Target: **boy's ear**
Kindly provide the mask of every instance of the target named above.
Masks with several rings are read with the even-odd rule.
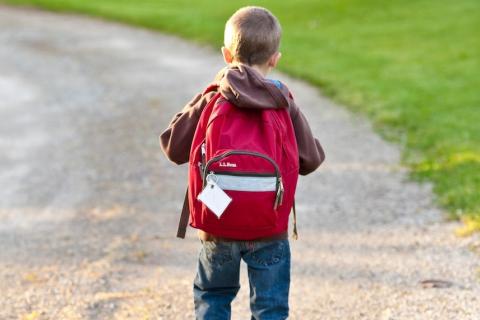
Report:
[[[276,53],[272,55],[268,61],[268,66],[272,68],[275,68],[277,65],[281,57],[281,52],[276,52]]]
[[[221,50],[225,63],[230,64],[231,64],[233,60],[233,56],[230,50],[227,48],[223,46],[222,46]]]

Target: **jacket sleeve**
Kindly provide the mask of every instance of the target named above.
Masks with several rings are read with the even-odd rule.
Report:
[[[310,127],[305,116],[294,103],[291,106],[290,113],[295,133],[299,155],[299,166],[300,164],[299,173],[302,175],[306,175],[316,170],[325,159],[325,153],[318,139],[314,138]]]
[[[205,94],[198,94],[178,113],[174,116],[166,130],[162,133],[160,135],[159,139],[161,148],[168,159],[177,164],[182,164],[188,162],[189,158],[190,150],[194,134],[201,114],[205,106],[215,93],[216,92],[209,92]]]

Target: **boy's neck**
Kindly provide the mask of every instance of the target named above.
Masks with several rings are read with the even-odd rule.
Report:
[[[265,78],[268,75],[271,70],[271,68],[266,65],[247,65],[250,67],[254,69],[264,76]],[[232,65],[237,64],[242,64],[240,63],[235,63]]]
[[[270,71],[270,68],[267,66],[251,65],[251,67],[259,72],[265,77],[267,76]]]

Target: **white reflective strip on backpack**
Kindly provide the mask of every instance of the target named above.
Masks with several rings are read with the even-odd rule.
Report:
[[[249,191],[253,192],[260,191],[276,191],[276,177],[265,177],[243,176],[225,175],[219,174],[215,174],[213,178],[216,183],[220,188],[224,190],[239,191]]]

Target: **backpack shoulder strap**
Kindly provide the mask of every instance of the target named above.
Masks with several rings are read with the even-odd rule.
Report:
[[[177,232],[177,237],[180,238],[184,239],[186,234],[186,230],[188,225],[189,219],[189,212],[188,191],[188,186],[187,188],[184,201],[183,206],[181,213],[178,227]]]

